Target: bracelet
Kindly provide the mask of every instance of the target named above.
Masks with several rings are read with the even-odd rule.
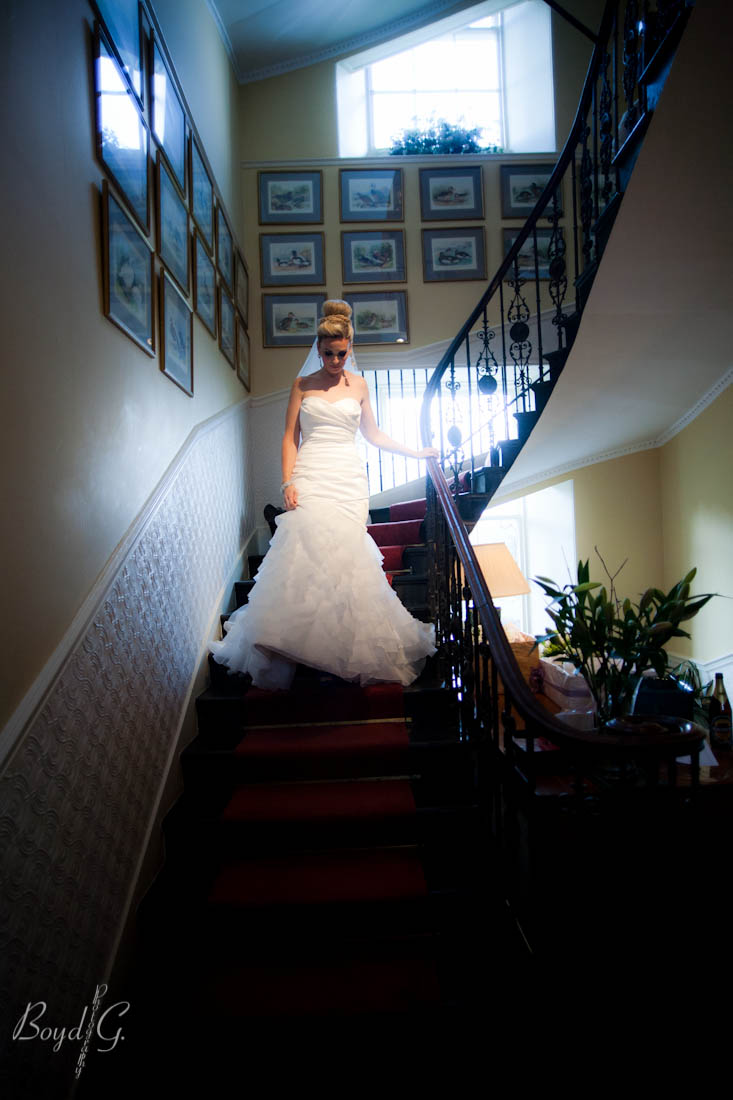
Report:
[[[281,488],[281,494],[288,487],[293,484],[292,480],[284,482],[283,482],[280,488]]]

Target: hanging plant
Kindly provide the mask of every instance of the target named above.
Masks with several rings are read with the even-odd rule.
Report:
[[[395,137],[389,155],[433,155],[491,153],[499,153],[503,151],[500,147],[495,145],[481,146],[479,140],[481,131],[478,127],[471,129],[439,119],[433,120],[423,128],[416,127],[404,129],[401,134]]]

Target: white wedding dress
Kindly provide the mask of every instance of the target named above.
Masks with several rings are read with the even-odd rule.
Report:
[[[350,396],[334,402],[317,395],[305,395],[300,408],[301,441],[292,478],[298,493],[298,506],[276,518],[277,529],[255,579],[247,604],[230,615],[223,640],[209,645],[217,661],[235,671],[250,673],[255,686],[271,690],[290,688],[297,662],[364,684],[387,681],[408,685],[421,673],[426,656],[435,653],[434,627],[412,617],[389,585],[382,568],[382,554],[366,530],[369,498],[366,471],[354,443],[362,412],[358,401]]]

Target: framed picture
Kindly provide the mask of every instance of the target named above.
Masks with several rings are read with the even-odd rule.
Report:
[[[245,326],[248,326],[248,300],[249,286],[248,271],[241,253],[237,250],[236,257],[236,301],[237,307],[241,314]]]
[[[322,186],[322,170],[314,171],[278,171],[270,172],[260,171],[258,175],[259,213],[260,224],[291,223],[323,223]]]
[[[407,316],[406,291],[389,292],[377,290],[373,292],[348,293],[346,297],[353,310],[354,344],[399,343],[409,343]]]
[[[340,169],[340,201],[341,221],[403,221],[403,174],[401,168],[389,169]]]
[[[453,281],[486,279],[485,235],[483,226],[475,227],[440,229],[428,229],[422,231],[423,271],[425,282],[436,281]]]
[[[186,196],[186,118],[184,109],[171,74],[157,40],[153,36],[152,43],[152,88],[151,92],[152,110],[152,130],[171,170],[172,175],[183,196]]]
[[[217,334],[216,313],[216,276],[214,266],[198,230],[196,230],[194,236],[194,246],[193,250],[194,260],[194,274],[193,278],[194,292],[194,307],[195,311],[212,336],[216,338]]]
[[[284,234],[260,234],[261,286],[308,284],[322,285],[325,280],[324,273],[324,233],[310,233]]]
[[[187,394],[193,397],[193,315],[189,305],[166,271],[162,269],[160,286],[161,320],[161,371]]]
[[[311,294],[263,294],[263,343],[264,347],[311,346],[317,334],[318,320],[327,297],[326,293],[315,293]]]
[[[103,244],[104,308],[105,316],[129,337],[151,357],[155,355],[155,339],[153,309],[154,258],[151,248],[113,193],[106,178],[103,182]]]
[[[93,5],[104,25],[126,79],[141,106],[143,105],[143,57],[141,29],[138,0],[93,0]]]
[[[241,315],[237,314],[236,321],[236,347],[237,351],[236,364],[237,376],[249,393],[250,388],[250,350],[249,339],[246,328],[243,322]]]
[[[232,234],[221,206],[217,204],[216,211],[216,256],[218,269],[230,293],[234,292],[234,254]]]
[[[404,230],[368,230],[364,231],[341,231],[343,283],[392,282],[402,282],[406,280],[405,250]]]
[[[550,259],[549,250],[552,238],[552,229],[537,227],[537,249],[538,275],[539,279],[546,280],[550,278]],[[531,235],[521,247],[518,258],[519,274],[524,278],[535,278],[535,264],[533,240]],[[504,255],[506,255],[519,235],[521,229],[511,229],[503,228]]]
[[[189,294],[190,238],[188,226],[188,213],[185,205],[162,158],[159,149],[157,168],[157,221],[158,255],[185,294]]]
[[[200,152],[197,142],[192,133],[189,144],[191,213],[202,239],[209,252],[213,255],[214,241],[214,193],[212,181]]]
[[[481,219],[484,215],[482,166],[459,168],[424,168],[419,171],[421,211],[422,221],[437,220]]]
[[[550,179],[555,164],[511,164],[500,166],[500,179],[503,217],[526,217],[532,210]],[[562,197],[558,189],[558,209],[562,214]]]
[[[235,367],[235,312],[233,302],[224,288],[219,286],[219,347],[234,370]]]
[[[138,106],[101,27],[97,23],[95,44],[96,151],[103,168],[114,182],[124,200],[142,228],[148,233],[150,228],[149,195],[149,133]]]

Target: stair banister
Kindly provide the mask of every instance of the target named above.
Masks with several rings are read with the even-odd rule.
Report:
[[[642,748],[638,738],[575,730],[558,721],[535,698],[520,671],[501,623],[442,467],[435,458],[426,462],[435,505],[432,543],[434,584],[447,586],[438,569],[440,531],[446,531],[455,560],[447,565],[451,591],[441,591],[435,600],[439,629],[438,643],[444,642],[459,677],[465,672],[464,694],[475,687],[477,672],[470,664],[476,657],[476,627],[460,620],[469,603],[490,652],[492,684],[490,693],[495,696],[497,674],[504,687],[504,738],[501,749],[510,758],[514,751],[512,707],[525,722],[528,754],[535,750],[535,737],[542,736],[567,752],[581,776],[587,765],[604,753],[621,756],[641,753],[651,759],[664,759],[670,763],[670,783],[675,784],[674,755],[692,755],[692,784],[697,784],[700,730],[684,735],[666,733],[646,738]],[[421,411],[421,432],[424,446],[432,445],[431,409],[433,400],[442,401],[441,379],[447,370],[455,367],[455,357],[464,342],[469,351],[469,335],[479,316],[487,326],[487,305],[498,291],[502,305],[502,335],[504,339],[503,285],[513,266],[516,274],[520,249],[532,234],[535,245],[535,275],[537,271],[536,231],[538,222],[552,200],[569,167],[572,174],[575,254],[590,264],[593,245],[584,238],[582,250],[578,248],[578,231],[584,228],[588,236],[590,223],[587,202],[592,203],[598,220],[598,155],[588,171],[589,111],[596,105],[596,81],[603,76],[606,84],[601,143],[606,142],[604,155],[610,170],[613,138],[609,136],[610,125],[618,136],[617,103],[619,80],[614,63],[612,105],[608,101],[609,44],[622,23],[623,0],[607,0],[572,129],[548,182],[515,241],[470,316],[450,344],[427,385]],[[580,187],[581,225],[578,225],[575,170],[577,152],[582,146],[585,171]],[[612,190],[605,184],[602,194],[607,209]],[[462,570],[465,589],[457,593],[457,577]],[[454,651],[465,642],[464,651],[457,663]],[[592,135],[594,150],[598,150],[598,132]],[[497,744],[502,734],[495,729],[491,733]],[[480,709],[480,703],[473,699],[469,708]],[[562,326],[558,323],[558,341],[562,344]],[[443,445],[443,417],[438,422]],[[479,729],[487,716],[478,716]],[[603,246],[596,245],[596,261]],[[562,309],[556,302],[558,321]],[[576,316],[583,306],[576,302]],[[681,15],[687,6],[678,4]],[[576,284],[580,273],[576,264]],[[496,713],[496,697],[491,700]]]

